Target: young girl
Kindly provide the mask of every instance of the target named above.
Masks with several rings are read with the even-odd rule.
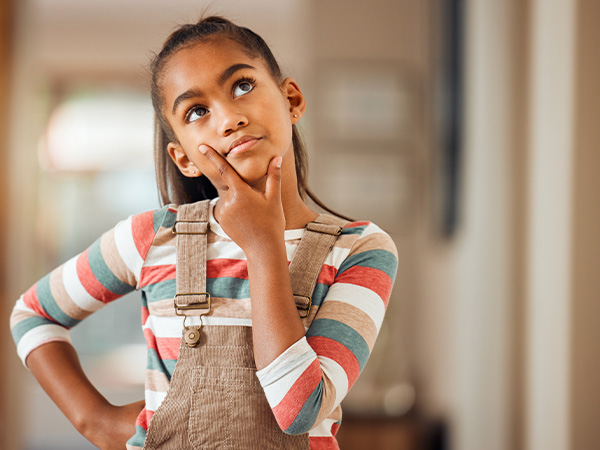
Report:
[[[152,97],[157,119],[155,157],[158,184],[165,208],[133,216],[120,223],[83,252],[39,281],[18,300],[10,322],[20,357],[59,408],[87,439],[102,449],[184,448],[295,448],[338,449],[335,435],[341,422],[340,403],[358,377],[372,349],[386,309],[397,266],[396,248],[387,234],[370,222],[348,222],[330,215],[320,215],[304,203],[305,194],[316,200],[306,185],[305,154],[295,126],[305,112],[305,100],[295,80],[282,77],[277,63],[264,41],[252,31],[215,16],[181,27],[170,36],[152,64]],[[124,406],[113,406],[88,382],[69,340],[68,329],[101,307],[135,288],[142,291],[142,325],[148,348],[145,400]]]

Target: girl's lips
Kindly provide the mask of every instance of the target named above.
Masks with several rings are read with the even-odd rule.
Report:
[[[255,145],[261,138],[246,137],[246,136],[233,142],[226,156],[234,155],[245,151],[249,149]]]

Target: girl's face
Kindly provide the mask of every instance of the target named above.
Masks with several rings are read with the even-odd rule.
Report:
[[[291,159],[293,165],[292,124],[298,121],[304,110],[304,99],[294,80],[287,79],[280,85],[274,80],[262,59],[249,57],[238,44],[228,39],[217,39],[179,50],[166,64],[161,82],[164,99],[164,115],[178,139],[178,143],[169,143],[168,148],[169,154],[184,175],[191,177],[205,174],[219,191],[226,187],[211,162],[198,150],[201,145],[209,146],[225,159],[246,182],[252,185],[264,178],[270,161],[275,156],[283,156],[284,162],[282,169],[291,165],[285,161]]]

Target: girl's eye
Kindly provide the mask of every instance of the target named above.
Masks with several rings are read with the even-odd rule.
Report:
[[[233,91],[234,97],[239,97],[246,94],[254,89],[254,84],[249,80],[242,80],[236,84]]]
[[[208,112],[206,108],[200,106],[196,106],[189,110],[185,116],[185,120],[190,123],[195,121],[199,119],[204,116]]]

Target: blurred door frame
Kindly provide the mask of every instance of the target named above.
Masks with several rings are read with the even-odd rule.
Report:
[[[13,29],[16,0],[3,0],[0,4],[0,212],[2,212],[2,222],[5,223],[6,217],[8,193],[8,183],[6,182],[9,168],[7,166],[9,107],[10,77],[12,65]],[[7,233],[0,233],[0,325],[0,340],[7,344],[0,346],[0,376],[7,381],[6,373],[9,365],[7,361],[9,357],[8,353],[14,353],[12,347],[8,343],[12,341],[7,324],[12,304],[6,297],[6,284],[7,262],[6,249]],[[0,448],[14,448],[14,438],[9,431],[13,426],[12,417],[7,399],[8,385],[5,381],[0,389]]]

